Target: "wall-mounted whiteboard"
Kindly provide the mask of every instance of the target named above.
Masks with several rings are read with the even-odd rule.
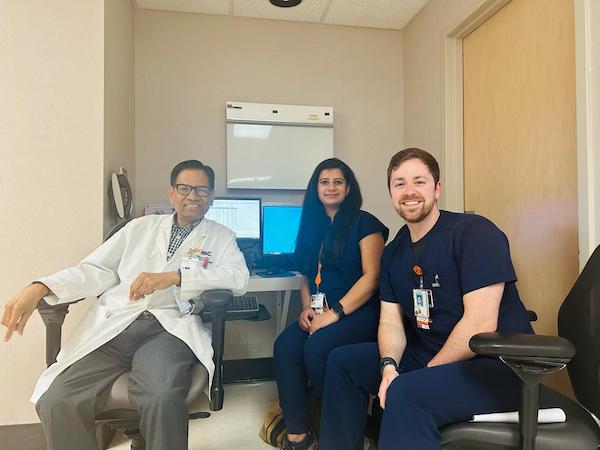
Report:
[[[246,189],[305,189],[311,174],[318,163],[333,156],[333,108],[304,106],[227,102],[227,187]]]

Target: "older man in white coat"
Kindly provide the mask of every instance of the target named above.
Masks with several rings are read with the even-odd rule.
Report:
[[[203,217],[214,199],[214,171],[197,160],[179,163],[172,171],[169,198],[176,212],[169,216],[147,216],[133,220],[77,265],[34,281],[7,303],[1,322],[7,329],[4,340],[9,340],[14,331],[21,333],[42,296],[49,304],[66,303],[84,297],[99,296],[97,301],[88,311],[60,352],[55,363],[41,375],[32,397],[46,433],[48,450],[97,450],[94,423],[95,413],[105,405],[112,383],[124,372],[130,371],[129,398],[141,414],[141,431],[146,440],[148,450],[187,450],[187,408],[185,400],[191,381],[191,368],[198,360],[207,368],[211,380],[214,369],[210,336],[197,315],[187,315],[188,300],[197,297],[204,289],[229,288],[238,296],[246,291],[249,273],[232,231]]]

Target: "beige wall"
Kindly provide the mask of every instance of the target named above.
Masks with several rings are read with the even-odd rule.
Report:
[[[421,147],[434,155],[440,164],[442,173],[442,184],[445,178],[444,143],[445,139],[444,120],[445,76],[445,36],[455,28],[468,16],[486,1],[484,0],[431,0],[405,29],[403,34],[404,82],[404,147]],[[444,195],[440,203],[444,208]]]
[[[134,161],[135,152],[134,141],[134,6],[129,0],[105,0],[104,57],[104,194],[104,212],[103,223],[105,234],[116,221],[111,213],[107,191],[109,184],[110,174],[121,166],[127,170],[130,183],[134,185],[135,166]]]
[[[272,103],[333,106],[335,113],[335,156],[345,160],[357,173],[365,199],[364,206],[392,228],[400,224],[390,205],[385,185],[385,172],[389,158],[402,144],[402,32],[325,25],[136,10],[135,42],[136,78],[136,201],[138,213],[147,202],[165,202],[170,168],[183,159],[196,158],[211,165],[216,170],[218,196],[226,193],[225,101],[229,100]],[[267,200],[301,202],[301,194],[292,192],[267,193],[262,191],[229,190],[228,195],[261,195]]]
[[[103,46],[104,7],[102,1],[44,0],[3,0],[0,5],[0,166],[2,173],[0,180],[0,209],[3,214],[0,236],[0,307],[26,283],[34,278],[74,263],[97,245],[102,236]],[[33,406],[28,401],[35,381],[43,369],[45,360],[44,329],[38,314],[33,314],[23,336],[16,336],[8,343],[0,342],[0,400],[0,425],[37,422]],[[66,333],[79,318],[84,306],[79,304],[69,316]]]

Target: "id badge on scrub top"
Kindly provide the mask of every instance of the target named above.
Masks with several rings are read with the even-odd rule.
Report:
[[[311,297],[311,308],[318,314],[322,314],[324,311],[327,303],[325,293],[321,292],[317,292],[316,294],[312,294]]]
[[[430,307],[433,307],[433,300],[432,291],[427,289],[413,289],[414,315],[415,313],[417,327],[423,329],[430,329],[430,325],[431,321],[430,316]]]

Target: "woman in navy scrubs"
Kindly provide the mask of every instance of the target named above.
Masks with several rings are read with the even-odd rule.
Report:
[[[283,450],[311,450],[316,448],[316,440],[307,428],[307,399],[309,381],[318,396],[322,398],[327,358],[330,351],[338,346],[376,340],[379,312],[378,284],[381,256],[389,230],[374,216],[360,209],[363,200],[353,170],[339,159],[331,158],[320,163],[313,173],[306,190],[295,255],[303,276],[301,291],[302,311],[297,322],[289,326],[275,341],[274,362],[280,401],[285,420],[287,433]]]

